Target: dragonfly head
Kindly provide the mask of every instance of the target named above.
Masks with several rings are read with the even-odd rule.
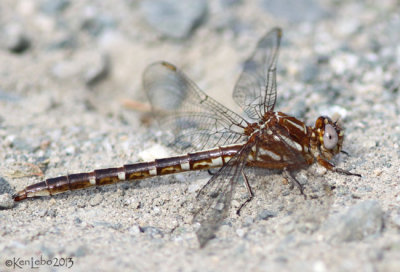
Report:
[[[334,123],[329,117],[324,116],[320,116],[316,121],[314,131],[319,148],[322,154],[326,159],[330,160],[335,155],[341,151],[344,136],[344,132],[336,120]]]

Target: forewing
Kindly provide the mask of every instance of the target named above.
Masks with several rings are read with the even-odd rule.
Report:
[[[243,133],[246,122],[243,118],[225,107],[207,95],[202,91],[183,73],[173,65],[166,62],[158,62],[149,66],[145,71],[143,77],[143,85],[153,110],[154,116],[163,130],[170,133],[168,141],[175,150],[187,152],[219,146],[242,142],[247,138]]]
[[[198,208],[196,212],[195,211],[194,222],[200,223],[200,227],[196,233],[201,247],[202,247],[212,238],[220,226],[222,222],[227,216],[231,203],[233,193],[244,166],[245,166],[248,156],[254,143],[248,143],[241,148],[236,155],[229,160],[227,164],[220,169],[207,183],[200,191],[197,196],[197,202]]]
[[[281,36],[282,36],[282,32],[280,28],[275,28],[267,33],[258,43],[252,55],[244,64],[243,70],[236,83],[233,93],[233,99],[251,119],[258,120],[263,116],[265,112],[273,110],[276,100],[276,66]]]

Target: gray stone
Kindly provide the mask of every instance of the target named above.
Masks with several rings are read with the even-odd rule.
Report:
[[[52,42],[48,45],[47,49],[50,50],[70,49],[72,49],[76,48],[78,44],[75,36],[74,36],[69,33],[64,33],[57,36],[56,36]]]
[[[187,37],[195,27],[197,27],[204,17],[207,11],[207,1],[203,0],[182,1],[176,0],[149,0],[147,1],[142,1],[140,5],[140,9],[149,25],[165,36],[172,38],[182,39]]]
[[[47,216],[55,218],[57,215],[57,210],[53,208],[51,208],[47,210],[46,214]]]
[[[27,50],[30,46],[31,44],[30,40],[26,34],[25,34],[23,29],[21,26],[17,25],[8,25],[10,26],[6,26],[4,31],[1,36],[1,45],[13,53],[22,53]]]
[[[382,231],[383,225],[383,212],[377,200],[367,200],[353,206],[343,213],[334,215],[329,218],[322,227],[322,231],[326,233],[326,238],[330,241],[335,243],[342,242],[360,241],[369,236],[377,235]]]
[[[106,30],[110,29],[114,29],[117,27],[117,23],[115,19],[112,16],[104,14],[100,14],[95,11],[89,16],[88,16],[83,20],[81,28],[86,31],[91,35],[95,37],[100,35],[101,34]]]
[[[68,0],[46,0],[42,2],[40,6],[40,10],[44,13],[48,15],[55,15],[60,13],[66,9],[70,4],[70,1]]]
[[[146,227],[141,228],[143,233],[146,233],[149,237],[158,239],[163,237],[164,235],[164,233],[158,228],[150,226],[146,226]]]
[[[74,253],[73,251],[73,255],[77,257],[82,257],[86,255],[88,250],[86,247],[87,246],[82,245],[78,247],[75,251]]]
[[[5,193],[5,194],[0,195],[0,210],[3,209],[10,209],[14,207],[15,203],[11,196],[9,194]]]
[[[326,15],[327,12],[322,9],[320,5],[316,2],[312,0],[297,0],[299,1],[283,0],[278,1],[274,0],[261,0],[260,4],[262,8],[270,13],[274,16],[281,17],[291,22],[311,21],[315,21],[322,17]]]
[[[129,234],[131,234],[133,236],[138,236],[141,232],[142,234],[142,231],[139,225],[133,225],[133,226],[129,228]]]
[[[268,210],[262,210],[259,214],[257,218],[260,220],[268,220],[268,219],[276,216],[276,213],[272,211]]]
[[[70,245],[70,246],[66,248],[66,253],[69,255],[67,256],[82,257],[86,255],[87,255],[88,251],[87,247],[84,245]]]
[[[106,78],[109,73],[110,67],[110,61],[107,55],[102,55],[101,60],[96,63],[88,69],[84,77],[86,85],[91,86],[95,85],[96,84],[105,78]]]

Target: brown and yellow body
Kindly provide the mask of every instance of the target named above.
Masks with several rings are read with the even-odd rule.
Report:
[[[300,169],[312,164],[316,161],[331,171],[335,167],[327,161],[340,151],[343,138],[343,133],[329,118],[321,117],[317,119],[315,128],[307,126],[301,121],[294,117],[281,112],[267,112],[264,118],[264,123],[260,124],[254,123],[249,125],[245,130],[249,142],[255,141],[245,165],[270,169],[286,169],[291,171]],[[16,202],[26,198],[59,194],[67,191],[83,189],[94,186],[100,186],[128,180],[138,180],[151,177],[189,171],[208,169],[224,166],[240,149],[244,144],[235,144],[173,157],[159,159],[149,162],[143,162],[125,165],[117,168],[98,169],[92,172],[73,174],[48,179],[44,181],[27,187],[13,196]],[[334,125],[339,137],[338,143],[333,150],[326,149],[323,144],[324,129],[327,124]]]
[[[164,175],[197,170],[209,169],[222,166],[228,162],[237,152],[242,145],[229,145],[231,146],[221,147],[209,150],[191,153],[184,155],[159,159],[149,162],[142,162],[133,164],[129,164],[116,168],[97,169],[92,172],[73,174],[47,179],[45,181],[31,185],[20,191],[14,197],[15,202],[27,198],[59,194],[67,191],[83,189],[94,186],[100,186],[128,180],[138,180],[152,177],[160,175]]]
[[[244,64],[243,70],[236,83],[233,92],[233,99],[245,114],[245,118],[230,110],[210,97],[197,87],[185,74],[172,64],[162,61],[150,65],[143,74],[143,86],[152,107],[152,113],[164,130],[170,132],[175,138],[168,142],[177,150],[190,152],[184,155],[125,165],[115,168],[100,169],[90,172],[67,175],[49,179],[29,186],[17,193],[14,197],[15,202],[33,197],[58,194],[66,191],[82,189],[93,186],[105,185],[127,180],[135,180],[182,172],[220,167],[198,194],[199,208],[193,220],[201,225],[197,233],[201,247],[212,237],[228,213],[235,185],[242,176],[249,193],[249,198],[241,207],[254,196],[244,171],[246,166],[274,169],[281,169],[292,182],[297,185],[303,194],[303,187],[295,178],[296,172],[316,162],[328,169],[342,174],[361,176],[339,168],[328,161],[341,151],[344,134],[340,127],[328,117],[318,117],[314,127],[307,126],[301,121],[284,113],[274,111],[277,96],[276,65],[282,32],[280,28],[274,28],[259,40],[253,53]]]
[[[265,122],[260,125],[255,123],[249,126],[245,131],[254,138],[258,138],[258,144],[253,147],[251,152],[249,165],[258,167],[274,169],[285,169],[294,170],[302,168],[312,164],[316,161],[326,168],[332,170],[331,164],[328,162],[333,156],[341,151],[343,139],[343,133],[338,125],[326,117],[319,117],[314,128],[306,125],[301,121],[294,117],[281,112],[267,112],[264,117]],[[324,128],[326,124],[330,124],[335,130],[339,138],[337,144],[333,149],[328,149],[324,147],[324,141],[323,136],[325,132]]]

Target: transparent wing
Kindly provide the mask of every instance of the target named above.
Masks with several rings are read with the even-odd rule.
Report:
[[[258,43],[252,55],[244,64],[243,71],[236,83],[233,93],[233,98],[235,101],[250,118],[257,120],[261,118],[265,112],[273,110],[276,100],[276,66],[282,32],[280,28],[275,28],[267,33]]]
[[[254,143],[250,142],[242,147],[235,156],[230,159],[228,163],[219,170],[207,183],[200,191],[197,196],[197,204],[199,205],[194,217],[194,222],[200,223],[200,227],[196,233],[201,247],[203,247],[209,240],[213,238],[215,233],[218,229],[223,221],[226,217],[230,207],[233,193],[244,166],[245,166],[248,156]]]
[[[154,115],[162,129],[171,133],[167,140],[175,150],[187,152],[246,141],[247,137],[244,133],[244,129],[247,125],[246,121],[241,117],[214,100],[202,91],[183,73],[173,65],[166,62],[158,62],[149,66],[145,71],[143,77],[143,85],[149,100],[151,104]]]

